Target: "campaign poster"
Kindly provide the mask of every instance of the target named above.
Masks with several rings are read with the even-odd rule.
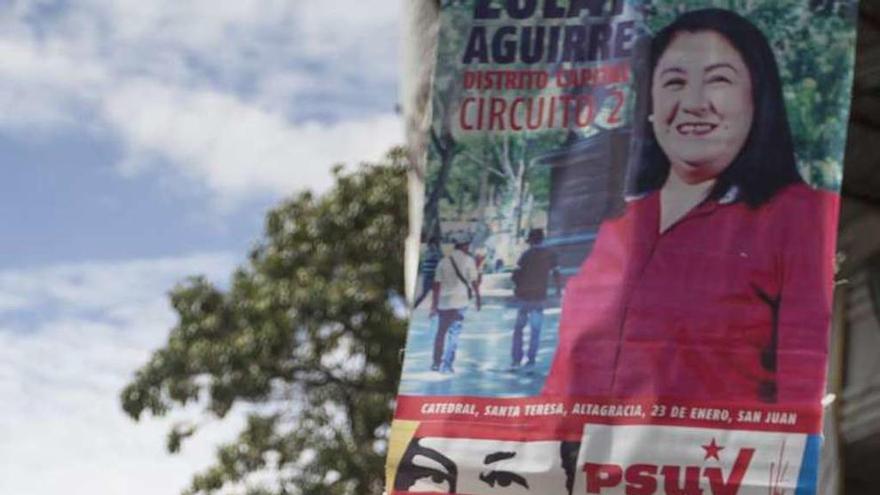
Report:
[[[420,267],[387,463],[388,494],[800,495],[815,494],[828,349],[838,204],[854,56],[856,0],[443,0],[436,60]]]

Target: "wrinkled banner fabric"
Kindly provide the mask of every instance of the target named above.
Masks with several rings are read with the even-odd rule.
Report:
[[[599,0],[443,0],[434,81],[421,262],[396,411],[388,449],[388,493],[679,495],[812,494],[816,489],[834,270],[834,247],[853,62],[855,2],[786,0],[665,1]]]

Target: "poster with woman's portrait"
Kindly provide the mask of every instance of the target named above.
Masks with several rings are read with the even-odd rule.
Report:
[[[443,0],[434,74],[421,260],[388,459],[388,493],[481,494],[562,493],[619,494],[809,494],[815,492],[828,352],[838,208],[854,55],[856,0]]]

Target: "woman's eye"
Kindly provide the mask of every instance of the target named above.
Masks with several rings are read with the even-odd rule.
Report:
[[[662,86],[665,88],[675,90],[683,88],[687,82],[683,79],[679,78],[673,78],[667,80],[663,82]]]
[[[725,76],[717,75],[716,76],[712,76],[706,81],[710,84],[729,84],[733,81],[729,78]]]
[[[496,483],[502,487],[507,487],[514,483],[515,483],[529,490],[528,482],[520,475],[507,471],[491,471],[487,473],[481,473],[479,479],[491,487],[494,487]]]

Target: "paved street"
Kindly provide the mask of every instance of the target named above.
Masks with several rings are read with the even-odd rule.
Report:
[[[415,311],[412,318],[407,345],[400,393],[414,395],[462,395],[504,397],[535,395],[539,393],[552,358],[557,339],[559,308],[549,308],[544,311],[544,323],[536,366],[530,370],[521,368],[515,372],[510,369],[513,326],[517,310],[496,303],[485,305],[479,313],[470,308],[466,314],[454,366],[455,374],[443,374],[430,370],[437,318],[429,319],[427,304]],[[527,347],[530,328],[524,330],[524,353]]]

